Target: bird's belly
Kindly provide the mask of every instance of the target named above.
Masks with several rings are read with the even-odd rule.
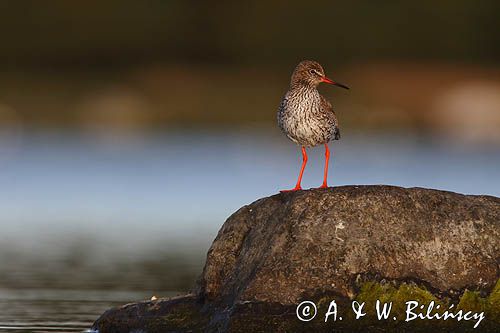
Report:
[[[286,116],[283,118],[281,126],[283,131],[287,136],[289,138],[296,143],[303,146],[315,146],[329,142],[334,137],[335,129],[335,124],[327,117],[323,117],[312,115],[300,115],[296,114]]]

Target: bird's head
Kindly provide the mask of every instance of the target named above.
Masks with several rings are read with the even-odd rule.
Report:
[[[291,86],[298,86],[303,85],[311,87],[316,87],[322,82],[334,85],[341,87],[345,89],[349,89],[349,87],[338,82],[336,82],[327,77],[326,76],[322,67],[318,62],[309,60],[304,60],[299,63],[292,74],[291,81]]]

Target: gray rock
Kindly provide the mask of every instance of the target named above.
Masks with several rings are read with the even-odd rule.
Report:
[[[473,307],[480,303],[490,315],[499,314],[500,288],[495,288],[500,272],[500,199],[489,196],[470,196],[435,190],[416,188],[407,189],[389,186],[345,186],[321,190],[312,190],[280,194],[261,199],[237,211],[224,223],[208,253],[205,267],[196,287],[196,296],[187,296],[182,300],[161,300],[133,305],[104,314],[93,326],[103,332],[129,332],[125,328],[145,329],[144,315],[155,319],[155,329],[146,332],[165,332],[194,330],[242,332],[295,331],[331,331],[333,327],[364,331],[384,329],[384,322],[364,324],[347,320],[332,326],[319,319],[313,323],[302,323],[295,318],[295,307],[303,300],[313,300],[320,304],[328,299],[335,299],[346,306],[353,299],[370,298],[369,292],[412,297],[435,299],[445,304],[455,301],[465,306],[464,294],[471,300],[471,292],[475,293]],[[160,320],[147,308],[168,309],[172,313],[179,302],[183,304],[185,311],[184,320]],[[471,323],[462,323],[451,330],[472,328]],[[411,330],[430,329],[421,321],[419,326],[415,324]],[[132,315],[141,311],[141,323]],[[493,328],[496,322],[490,321],[488,325]],[[404,324],[398,321],[390,327]]]

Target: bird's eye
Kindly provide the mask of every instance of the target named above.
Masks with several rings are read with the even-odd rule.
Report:
[[[309,72],[312,74],[317,74],[315,70],[313,69],[312,68]]]

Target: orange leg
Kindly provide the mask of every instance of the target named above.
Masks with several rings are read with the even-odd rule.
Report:
[[[296,186],[293,189],[289,190],[282,190],[279,192],[288,192],[300,190],[302,189],[301,186],[301,182],[304,170],[308,159],[305,147],[303,145],[302,147],[302,152],[303,160],[300,172]]]
[[[325,160],[324,177],[323,184],[319,187],[322,188],[328,188],[327,181],[328,175],[328,171],[330,152],[328,146],[328,144],[325,144]]]

